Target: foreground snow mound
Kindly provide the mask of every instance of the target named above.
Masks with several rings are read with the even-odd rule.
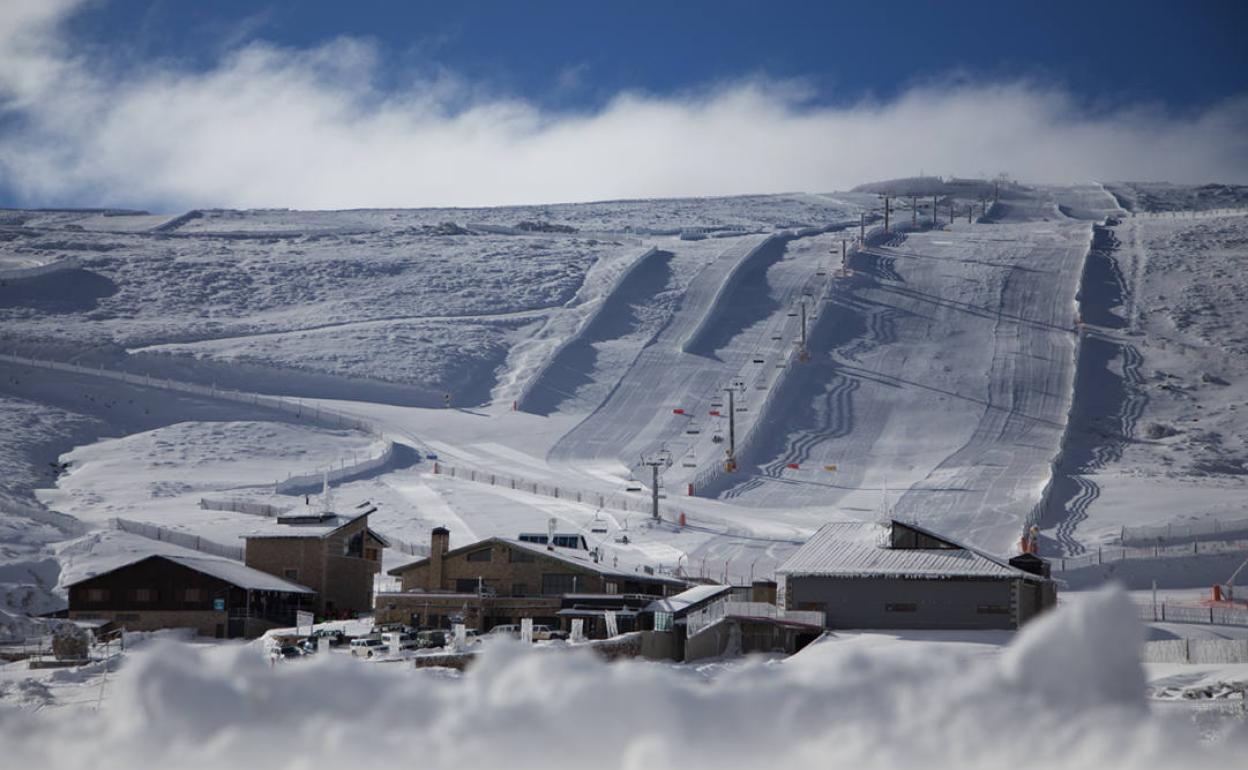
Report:
[[[490,645],[479,663],[463,676],[391,664],[364,664],[339,655],[270,667],[252,646],[204,647],[155,642],[132,655],[98,714],[73,714],[53,708],[0,713],[0,740],[10,767],[380,767],[416,764],[425,768],[506,766],[516,768],[585,765],[625,768],[754,768],[763,757],[772,767],[1096,767],[1231,766],[1232,754],[1248,745],[1243,733],[1202,745],[1192,728],[1148,714],[1140,697],[1141,677],[1133,645],[1141,633],[1123,594],[1107,592],[1076,609],[1067,608],[1022,634],[1002,658],[959,653],[957,646],[910,644],[876,649],[830,638],[784,664],[747,663],[707,681],[691,669],[643,662],[606,664],[584,651],[524,649],[515,644]]]
[[[1062,611],[1041,617],[1008,648],[1002,659],[1002,669],[1006,677],[1022,687],[1044,695],[1055,701],[1086,705],[1141,704],[1144,696],[1145,678],[1140,661],[1143,631],[1135,606],[1121,589],[1113,587],[1094,593],[1084,601],[1064,606]]]

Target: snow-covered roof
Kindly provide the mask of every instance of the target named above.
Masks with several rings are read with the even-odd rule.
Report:
[[[949,544],[950,548],[892,548],[889,529],[875,522],[834,522],[825,525],[776,570],[777,574],[791,576],[934,578],[1007,578],[1037,580],[1044,579],[1011,566],[1004,560],[908,522],[892,522]]]
[[[239,587],[252,590],[307,594],[316,593],[311,589],[248,566],[234,560],[205,555],[190,556],[168,553],[142,555],[104,571],[78,580],[67,585],[67,587],[101,576],[149,559],[157,558],[166,560],[195,571],[215,577]]]
[[[666,612],[675,614],[685,611],[698,604],[730,592],[733,586],[712,584],[695,586],[679,594],[654,601],[649,604],[646,609],[651,612]]]
[[[344,515],[335,513],[324,514],[297,509],[267,520],[262,527],[243,534],[242,538],[285,538],[324,537],[366,515],[372,511]]]
[[[546,545],[505,538],[494,538],[513,547],[530,551],[537,555],[553,558],[563,562],[598,572],[606,577],[616,577],[622,579],[640,580],[683,585],[684,581],[656,574],[618,569],[603,562],[594,562],[590,552],[577,549],[555,547],[550,549]]]
[[[578,549],[555,547],[508,538],[494,537],[454,549],[449,554],[457,554],[478,548],[488,543],[495,542],[502,543],[517,550],[529,551],[535,555],[560,561],[584,569],[596,572],[607,578],[623,580],[637,580],[674,585],[686,585],[685,581],[663,575],[646,573],[642,571],[631,571],[611,566],[603,561],[595,562],[590,552]],[[408,569],[427,562],[429,557],[423,557],[387,571],[392,576],[399,576]]]

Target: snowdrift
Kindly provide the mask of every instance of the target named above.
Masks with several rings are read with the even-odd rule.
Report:
[[[342,655],[271,667],[252,646],[195,647],[158,640],[132,654],[96,714],[45,707],[35,714],[9,707],[0,714],[0,738],[10,767],[349,767],[409,765],[472,768],[502,765],[515,768],[585,765],[619,768],[753,768],[761,757],[772,767],[1102,767],[1229,766],[1248,743],[1243,731],[1214,744],[1201,744],[1194,726],[1149,714],[1143,703],[1144,681],[1137,655],[1142,631],[1124,594],[1107,591],[1037,622],[999,657],[963,653],[954,645],[936,657],[927,645],[868,647],[828,638],[782,664],[755,663],[724,670],[711,680],[666,665],[634,662],[607,664],[588,653],[541,652],[509,644],[492,645],[467,674],[357,662]]]

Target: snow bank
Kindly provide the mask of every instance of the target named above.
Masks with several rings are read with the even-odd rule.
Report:
[[[756,663],[725,669],[710,681],[667,665],[635,662],[605,664],[589,653],[525,649],[513,644],[490,645],[477,665],[461,677],[441,671],[362,663],[337,655],[271,667],[250,646],[199,647],[156,641],[131,655],[97,714],[54,709],[0,712],[0,737],[9,767],[351,767],[419,764],[423,767],[554,767],[591,762],[595,767],[652,768],[752,767],[762,758],[772,767],[1106,767],[1227,765],[1247,741],[1241,732],[1213,745],[1199,743],[1195,728],[1149,714],[1142,702],[1143,677],[1128,642],[1141,635],[1125,595],[1111,591],[1038,623],[999,659],[949,652],[934,657],[924,644],[882,650],[830,641],[783,664]]]

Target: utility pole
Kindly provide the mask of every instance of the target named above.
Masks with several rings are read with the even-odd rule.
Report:
[[[727,393],[728,397],[729,437],[729,444],[727,450],[727,457],[725,465],[726,472],[735,472],[737,465],[735,457],[735,394],[738,389],[735,384],[722,390]]]
[[[670,452],[664,449],[649,459],[642,458],[642,464],[650,467],[652,472],[652,488],[651,492],[652,502],[652,518],[656,521],[661,520],[659,505],[660,469],[669,468],[672,462]]]
[[[799,354],[799,361],[803,362],[807,362],[810,358],[807,347],[807,316],[805,300],[802,300],[800,309],[801,315],[801,332]]]

